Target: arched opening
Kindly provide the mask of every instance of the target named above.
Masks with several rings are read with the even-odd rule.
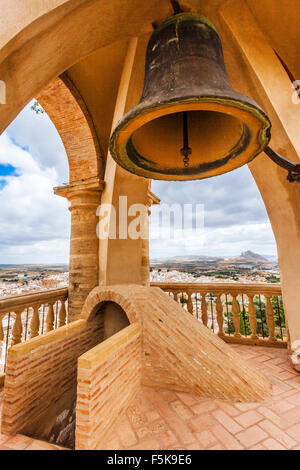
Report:
[[[113,301],[108,300],[95,305],[87,319],[89,325],[94,325],[93,328],[97,328],[101,331],[100,336],[100,342],[104,341],[123,329],[127,327],[130,323],[129,319],[125,311],[120,304]]]
[[[40,114],[35,114],[31,109],[33,102],[29,102],[22,111],[1,136],[0,161],[0,190],[8,191],[10,186],[15,185],[10,189],[11,201],[2,201],[2,206],[7,207],[7,214],[3,213],[3,220],[7,224],[10,208],[14,211],[18,205],[18,209],[14,220],[10,219],[13,225],[17,219],[22,224],[27,234],[30,230],[21,216],[26,216],[26,206],[34,207],[34,211],[27,211],[27,216],[31,221],[43,206],[46,217],[35,228],[35,239],[46,240],[46,218],[57,226],[53,233],[60,232],[63,225],[59,208],[67,204],[53,195],[53,187],[71,182],[99,177],[102,172],[103,161],[98,141],[91,118],[83,100],[67,75],[63,74],[61,78],[56,78],[41,91],[37,98],[42,107]],[[61,256],[59,260],[54,258],[54,262],[67,262]],[[22,255],[21,247],[14,257]],[[4,263],[8,262],[13,263],[14,259],[10,261],[3,258]],[[45,258],[41,256],[41,262],[45,262]],[[43,236],[37,235],[40,230]],[[53,218],[54,214],[56,219],[55,224]],[[17,233],[17,227],[13,230]],[[19,256],[19,262],[23,260]],[[42,245],[41,250],[46,248]],[[2,231],[6,233],[5,227]]]
[[[79,92],[66,73],[64,73],[49,83],[39,94],[37,98],[40,103],[50,117],[56,128],[64,145],[69,164],[69,182],[71,182],[99,176],[102,172],[103,162],[99,143],[91,116]]]
[[[67,208],[67,201],[54,196],[52,188],[68,179],[68,162],[63,144],[56,128],[47,114],[36,114],[31,110],[32,102],[30,102],[0,137],[0,197],[2,210],[0,219],[1,233],[1,263],[14,265],[37,264],[67,264],[69,255],[69,214]],[[28,273],[28,277],[40,277],[34,270],[32,274]],[[23,281],[24,291],[26,286],[25,279],[19,279],[19,285]],[[23,292],[22,291],[10,293],[2,293],[2,295],[10,295]],[[53,284],[45,287],[57,287]],[[2,168],[8,170],[3,173]]]
[[[99,314],[104,314],[104,340],[105,340],[112,336],[122,329],[127,327],[130,323],[126,314],[122,307],[117,304],[113,302],[107,302],[101,308]]]

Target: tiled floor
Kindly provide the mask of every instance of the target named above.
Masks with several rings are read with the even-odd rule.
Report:
[[[156,390],[144,387],[129,407],[126,414],[115,425],[102,448],[115,450],[122,449],[284,449],[300,449],[300,374],[291,369],[288,363],[286,350],[274,349],[259,347],[234,345],[234,348],[243,356],[269,377],[273,384],[273,397],[264,402],[241,404],[201,398],[193,394],[177,393],[166,390]],[[25,449],[56,449],[59,447],[19,435],[9,438],[0,434],[0,450]]]
[[[125,417],[121,418],[115,426],[103,447],[105,449],[262,449],[300,449],[300,374],[291,369],[287,361],[287,351],[282,349],[234,345],[233,347],[246,359],[250,360],[254,365],[270,378],[273,384],[273,395],[271,399],[260,403],[249,403],[245,404],[226,402],[210,399],[202,399],[196,395],[184,393],[176,393],[165,390],[156,390],[144,387],[129,408]]]

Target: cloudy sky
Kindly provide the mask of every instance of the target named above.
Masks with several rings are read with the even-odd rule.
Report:
[[[0,264],[29,263],[64,263],[68,260],[70,220],[67,201],[53,194],[53,187],[68,180],[68,166],[63,145],[54,126],[46,114],[36,115],[28,105],[0,137]]]
[[[0,137],[0,264],[29,263],[68,263],[69,245],[70,216],[66,199],[53,195],[53,187],[68,181],[68,166],[64,148],[55,128],[46,114],[38,115],[33,112],[28,105]],[[187,227],[178,235],[178,222],[175,216],[175,238],[171,229],[171,239],[166,237],[157,239],[159,207],[152,207],[152,216],[150,254],[152,258],[186,255],[234,256],[247,249],[266,255],[276,255],[276,247],[273,235],[263,202],[249,171],[246,166],[231,173],[207,180],[191,182],[167,182],[153,181],[152,190],[165,204],[193,205],[194,215],[189,214],[185,221],[195,219],[196,204],[203,205],[204,230],[196,231],[194,226]],[[166,227],[162,226],[161,235],[165,232]]]

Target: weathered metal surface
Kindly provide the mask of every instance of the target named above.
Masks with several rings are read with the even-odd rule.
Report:
[[[271,159],[278,165],[287,170],[288,170],[288,175],[287,177],[288,181],[293,182],[300,182],[300,164],[297,164],[287,159],[276,152],[268,146],[265,150],[264,150],[267,156]]]
[[[215,27],[206,17],[193,13],[182,13],[169,18],[153,32],[147,47],[146,58],[144,87],[140,103],[125,115],[116,128],[112,136],[110,149],[113,157],[124,168],[139,175],[156,179],[195,179],[212,176],[232,170],[251,160],[263,150],[269,142],[271,125],[267,116],[253,100],[234,91],[228,78],[225,67],[221,40]],[[188,122],[192,120],[196,129],[198,117],[206,125],[206,113],[210,121],[207,144],[197,146],[197,142],[190,142],[193,152],[188,168],[182,161],[180,146],[177,151],[172,148],[172,138],[177,139],[177,134],[166,119],[167,116],[174,120],[174,114],[181,114],[180,140],[182,144],[182,121],[184,111],[188,114]],[[149,134],[148,129],[155,119],[161,119],[162,136],[153,141],[153,128]],[[207,156],[208,152],[213,152],[209,146],[213,135],[220,141],[216,155]],[[172,162],[165,152],[159,150],[163,139],[169,144],[173,157]],[[232,119],[234,129],[231,133],[227,119]],[[216,119],[215,129],[213,123],[214,115]],[[224,142],[224,151],[222,151],[222,138]],[[224,117],[225,128],[222,127]]]

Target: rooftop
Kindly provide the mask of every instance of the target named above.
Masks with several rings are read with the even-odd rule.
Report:
[[[255,367],[268,376],[273,385],[273,393],[270,399],[257,403],[235,403],[203,398],[193,394],[143,387],[127,409],[126,415],[122,416],[113,427],[102,448],[110,450],[132,449],[193,449],[240,450],[245,449],[256,450],[280,450],[287,449],[300,450],[300,375],[287,363],[287,350],[255,346],[231,345],[243,358],[252,362]],[[19,449],[61,449],[56,446],[20,435],[9,437],[0,434],[0,450]]]

